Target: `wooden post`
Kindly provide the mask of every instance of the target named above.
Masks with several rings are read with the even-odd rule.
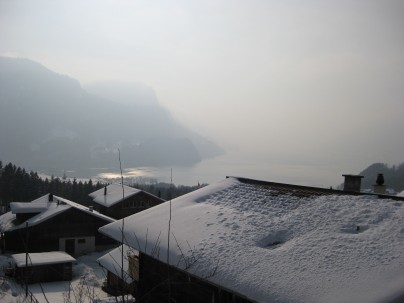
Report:
[[[25,286],[25,295],[27,298],[28,294],[28,285],[27,281],[28,263],[28,222],[26,222],[26,255],[26,260],[25,271],[22,271],[26,274],[24,274]]]

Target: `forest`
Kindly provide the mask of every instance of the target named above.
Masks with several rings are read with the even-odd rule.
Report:
[[[372,188],[376,181],[377,175],[381,173],[384,175],[385,183],[387,188],[395,190],[396,192],[400,192],[404,190],[404,163],[397,165],[390,166],[384,163],[373,163],[359,174],[364,176],[362,183],[362,189]]]
[[[92,200],[88,194],[108,184],[107,182],[93,182],[91,179],[83,181],[82,180],[61,178],[52,176],[49,178],[41,178],[38,173],[33,171],[27,172],[24,168],[18,167],[11,163],[4,165],[0,160],[0,206],[8,207],[9,202],[29,202],[48,193],[50,193],[87,206],[92,204]],[[131,184],[125,184],[145,191],[160,197],[166,200],[172,199],[197,189],[207,184],[196,186],[178,186],[170,184],[153,182],[150,183],[142,182]]]

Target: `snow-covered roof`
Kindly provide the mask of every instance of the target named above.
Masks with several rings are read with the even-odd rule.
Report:
[[[119,277],[122,277],[122,273],[121,268],[124,269],[123,274],[123,280],[128,284],[132,283],[133,279],[129,276],[128,271],[129,267],[128,256],[129,254],[133,254],[138,255],[138,252],[126,245],[121,245],[98,259],[97,260],[98,263],[112,273]],[[123,261],[123,268],[122,266],[122,260]]]
[[[10,229],[14,226],[14,220],[16,219],[16,215],[11,213],[11,211],[0,215],[0,232],[4,232]]]
[[[47,209],[48,207],[48,202],[39,203],[35,203],[34,201],[29,203],[23,202],[11,202],[10,205],[11,212],[14,214],[27,213],[38,213],[43,211]]]
[[[404,197],[404,190],[400,192],[397,194],[397,196],[402,197]]]
[[[56,201],[61,201],[59,202],[64,203],[70,206],[97,217],[106,221],[113,222],[116,220],[108,216],[102,214],[94,210],[82,205],[77,203],[60,197],[54,196],[54,200],[56,197]]]
[[[141,190],[137,189],[124,185],[118,184],[111,184],[106,187],[107,191],[105,196],[105,189],[104,187],[88,195],[93,198],[93,201],[101,205],[106,207],[110,207],[115,204],[120,202],[128,198],[141,192]]]
[[[173,200],[171,205],[172,214],[169,256],[170,264],[200,277],[205,277],[212,282],[239,293],[259,302],[389,302],[397,296],[404,295],[404,201],[389,199],[381,199],[374,195],[348,195],[341,191],[324,190],[289,186],[280,186],[267,182],[248,182],[239,178],[229,178]],[[156,245],[161,249],[155,257],[166,263],[168,246],[167,236],[170,208],[170,201],[125,218],[125,244],[152,256]],[[101,232],[119,241],[122,237],[121,231],[122,219],[100,228]]]
[[[6,223],[2,227],[3,231],[25,228],[28,222],[28,226],[36,225],[49,219],[73,207],[79,210],[102,219],[108,222],[114,222],[115,220],[98,212],[88,208],[82,205],[66,199],[57,196],[53,196],[53,202],[48,202],[49,198],[49,193],[31,202],[18,203],[21,204],[26,204],[26,206],[20,208],[23,209],[29,209],[32,207],[31,204],[35,206],[36,205],[46,205],[47,207],[41,212],[22,223],[18,225],[14,225],[11,220],[15,220],[15,216],[11,218],[11,215],[7,213],[0,216],[0,223],[4,221]]]
[[[64,252],[58,251],[52,252],[32,253],[28,253],[28,266],[36,266],[41,265],[54,264],[70,262],[74,262],[75,258]],[[11,256],[17,267],[26,267],[27,263],[27,256],[24,252],[19,254],[14,254]]]

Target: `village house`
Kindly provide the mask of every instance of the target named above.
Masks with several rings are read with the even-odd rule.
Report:
[[[100,227],[101,232],[140,252],[138,258],[127,261],[137,274],[132,277],[136,284],[134,296],[144,302],[156,302],[169,298],[177,302],[206,302],[233,303],[261,302],[396,302],[404,296],[401,282],[404,278],[404,237],[402,231],[404,224],[404,198],[384,195],[360,193],[357,187],[347,185],[348,190],[335,190],[270,182],[234,177],[229,177],[224,180],[152,208],[146,212],[135,214],[124,219],[124,228],[122,232],[122,220]],[[357,185],[360,177],[348,176]]]
[[[135,259],[138,260],[139,252],[126,245],[120,245],[97,260],[101,267],[105,268],[107,278],[103,288],[104,291],[114,296],[117,296],[125,294],[132,294],[136,293],[136,285],[135,280],[138,280],[138,272],[133,271],[138,267],[133,266],[138,263]],[[128,267],[130,263],[132,267]]]
[[[23,253],[11,255],[14,265],[13,277],[19,282],[29,284],[41,282],[68,281],[72,280],[72,264],[76,260],[71,256],[65,252],[55,251],[54,252],[32,253]]]
[[[164,200],[142,190],[119,184],[110,184],[88,195],[93,198],[94,204],[94,208],[101,213],[116,219],[120,219],[131,215],[149,208],[162,203]]]
[[[78,256],[115,245],[115,241],[97,231],[102,226],[115,221],[115,220],[99,213],[90,208],[81,205],[63,198],[47,194],[31,202],[14,202],[10,203],[11,211],[0,216],[0,225],[2,236],[2,249],[9,252],[35,252],[64,251],[73,256]]]

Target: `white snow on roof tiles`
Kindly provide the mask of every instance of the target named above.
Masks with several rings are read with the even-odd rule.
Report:
[[[42,212],[35,216],[27,220],[23,223],[19,225],[14,227],[13,229],[25,228],[28,224],[28,226],[33,226],[43,222],[71,208],[71,206],[67,205],[57,205],[56,203],[52,203],[47,210]]]
[[[122,270],[121,272],[122,264],[122,255],[123,257],[123,270],[124,268],[123,275],[124,275],[123,280],[128,284],[132,283],[133,279],[129,276],[128,271],[129,265],[128,258],[128,254],[133,254],[138,255],[138,252],[131,248],[126,245],[121,245],[98,259],[97,260],[98,263],[112,273],[119,277],[122,277]]]
[[[75,208],[87,213],[109,222],[113,222],[116,220],[112,218],[102,214],[92,209],[91,210],[87,207],[72,201],[56,196],[54,196],[54,200],[56,197],[56,201],[59,201],[60,203],[64,203]]]
[[[107,193],[108,194],[104,195],[104,187],[88,195],[93,198],[93,201],[105,207],[109,207],[140,192],[141,190],[130,187],[124,185],[122,190],[122,184],[111,184],[107,186]]]
[[[39,205],[47,205],[46,209],[19,225],[13,226],[10,220],[5,219],[10,219],[10,216],[4,218],[8,224],[7,230],[12,230],[16,229],[25,228],[28,222],[28,226],[36,225],[45,221],[73,207],[77,209],[104,220],[107,222],[114,222],[115,220],[96,211],[92,210],[82,205],[66,199],[57,196],[53,196],[53,202],[48,202],[49,193],[31,202],[26,202],[27,206],[22,207],[28,209],[30,209],[30,204]]]
[[[4,232],[11,229],[14,225],[13,221],[16,219],[16,215],[11,213],[12,212],[8,212],[3,214],[0,216],[0,232]]]
[[[170,245],[170,264],[184,269],[191,256],[197,256],[198,261],[187,270],[201,277],[206,277],[216,272],[209,280],[260,302],[388,302],[396,296],[403,295],[404,271],[404,202],[368,196],[335,195],[301,198],[290,195],[277,195],[263,186],[243,183],[234,178],[230,178],[173,200]],[[169,215],[169,201],[125,219],[125,238],[128,245],[143,252],[149,242],[146,253],[150,254],[152,243],[158,243],[161,253],[157,257],[164,262],[167,258],[167,234]],[[121,220],[99,229],[119,241],[121,237]]]
[[[47,209],[48,207],[48,203],[46,202],[40,203],[36,203],[30,202],[32,203],[20,202],[11,202],[10,205],[11,212],[14,214],[27,213],[38,213],[43,211]]]
[[[28,266],[36,266],[41,265],[54,264],[70,262],[74,262],[75,258],[64,252],[58,251],[53,252],[31,253],[28,254]],[[18,267],[26,267],[27,262],[25,253],[21,253],[19,254],[15,254],[11,256]]]

